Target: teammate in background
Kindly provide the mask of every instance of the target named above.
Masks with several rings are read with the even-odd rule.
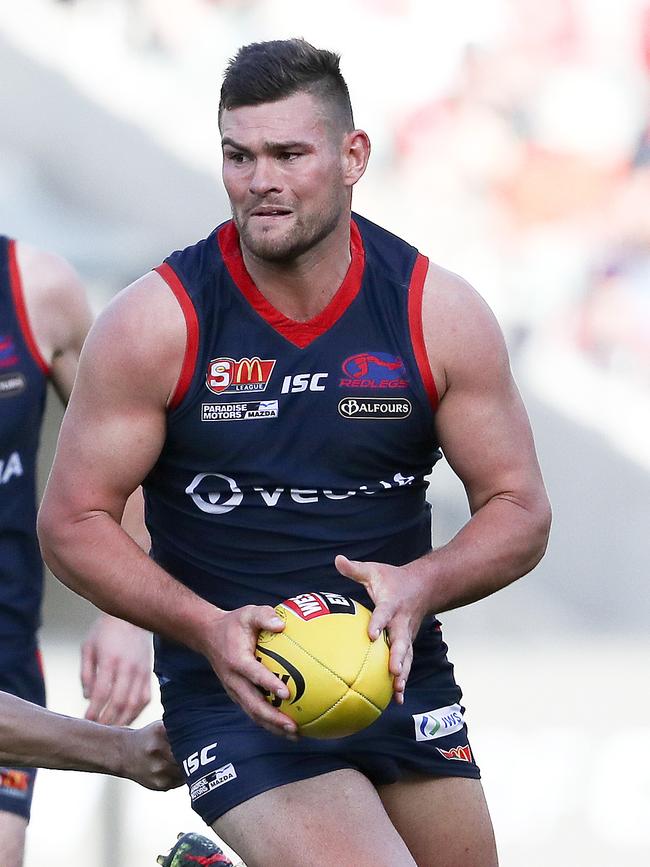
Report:
[[[131,779],[149,789],[163,791],[177,787],[182,783],[183,777],[171,753],[162,723],[158,721],[137,730],[73,718],[55,713],[11,695],[0,692],[0,762],[13,766],[10,772],[17,784],[25,784],[24,772],[14,768],[33,767],[96,772]]]
[[[497,863],[494,836],[437,613],[484,598],[530,571],[543,555],[549,531],[550,511],[526,414],[513,380],[501,332],[485,303],[463,280],[433,264],[410,245],[351,211],[351,191],[365,170],[370,150],[368,136],[355,127],[338,57],[298,39],[254,44],[241,49],[226,71],[219,108],[224,182],[234,217],[124,290],[101,315],[86,344],[39,519],[46,561],[59,578],[103,609],[156,631],[156,666],[172,750],[184,767],[194,808],[251,867],[334,864],[457,867],[491,867]],[[287,698],[287,686],[254,659],[258,631],[283,629],[271,605],[307,590],[350,596],[372,607],[371,638],[389,629],[395,700],[372,726],[348,738],[330,741],[297,738],[295,724],[263,698],[260,688]],[[441,450],[464,483],[472,516],[450,543],[433,552],[425,480]],[[118,526],[125,500],[143,481],[153,558],[146,557]]]
[[[45,705],[45,692],[37,641],[42,596],[43,570],[36,533],[36,467],[48,379],[52,383],[64,403],[72,391],[80,350],[92,319],[86,296],[74,270],[61,258],[0,236],[0,689],[40,705]],[[107,615],[99,616],[82,648],[82,685],[89,704],[86,716],[91,720],[122,725],[130,723],[150,699],[150,636],[146,631]],[[10,767],[0,769],[0,845],[3,867],[22,865],[25,833],[30,813],[35,770],[25,770],[16,775]],[[137,494],[129,504],[128,530],[144,544],[141,511],[138,519]]]

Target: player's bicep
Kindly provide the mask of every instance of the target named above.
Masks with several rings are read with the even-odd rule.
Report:
[[[525,505],[540,476],[528,418],[517,388],[509,372],[504,370],[494,377],[483,376],[473,385],[450,385],[437,412],[437,431],[441,447],[449,464],[464,484],[472,513],[494,496],[503,496]]]
[[[151,327],[150,299],[140,299],[137,290],[108,308],[93,326],[81,355],[76,381],[62,425],[55,459],[48,487],[47,498],[71,516],[101,510],[119,519],[126,499],[137,487],[156,461],[164,440],[166,421],[166,400],[177,376],[183,350],[183,337],[174,320],[162,335],[157,324],[169,322],[163,315],[154,319],[155,325]],[[160,348],[165,347],[164,359]]]
[[[465,486],[473,513],[492,497],[501,495],[523,503],[537,494],[541,478],[528,417],[512,375],[504,339],[494,316],[483,300],[471,287],[455,275],[438,270],[428,276],[423,312],[425,337],[432,367],[444,385],[436,417],[437,436],[446,458]]]

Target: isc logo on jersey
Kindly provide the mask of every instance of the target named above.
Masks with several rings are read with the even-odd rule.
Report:
[[[213,359],[209,362],[206,378],[206,387],[215,394],[260,392],[266,389],[277,360],[260,359],[259,357],[235,359],[224,357]]]

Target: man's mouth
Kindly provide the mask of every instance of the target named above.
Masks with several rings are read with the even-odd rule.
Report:
[[[251,212],[251,216],[256,217],[268,218],[271,217],[280,217],[289,215],[292,211],[290,209],[279,206],[270,206],[266,205],[255,208]]]

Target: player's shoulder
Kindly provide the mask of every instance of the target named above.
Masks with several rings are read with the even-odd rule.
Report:
[[[153,398],[159,394],[168,394],[177,378],[183,362],[188,336],[187,325],[183,311],[169,285],[156,270],[147,273],[116,294],[98,315],[88,336],[84,350],[84,366],[96,370],[101,367],[105,374],[135,390],[147,389]]]
[[[156,344],[163,348],[176,338],[184,338],[184,315],[178,300],[171,286],[157,270],[151,270],[140,277],[117,293],[98,315],[93,331],[103,333],[110,337],[122,336],[138,344]]]
[[[461,276],[435,263],[429,261],[422,301],[422,327],[431,364],[442,394],[452,381],[472,380],[476,382],[503,375],[509,364],[505,343],[501,329],[493,311],[477,289]]]
[[[495,316],[488,303],[478,290],[460,275],[429,260],[423,290],[423,318],[426,324],[429,319],[431,325],[436,324],[441,329],[455,333],[463,330],[467,336],[477,336],[482,333],[487,338],[495,334],[500,334],[500,329]]]
[[[69,261],[57,253],[37,247],[24,241],[16,241],[16,259],[21,280],[22,289],[29,306],[33,308],[42,305],[50,309],[54,305],[75,305],[80,299],[85,297],[84,287],[76,270]]]

